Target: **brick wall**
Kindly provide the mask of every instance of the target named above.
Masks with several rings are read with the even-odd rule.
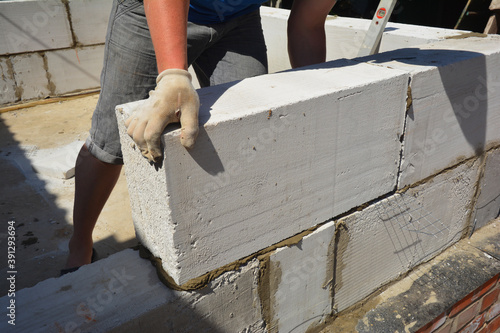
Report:
[[[418,331],[417,333],[447,333],[451,332],[470,333],[474,332],[481,333],[489,333],[500,332],[500,272],[488,281],[451,307],[448,311],[442,314]]]

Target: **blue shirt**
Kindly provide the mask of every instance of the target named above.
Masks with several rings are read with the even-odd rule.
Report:
[[[188,19],[193,23],[202,24],[214,24],[226,21],[238,16],[246,14],[258,9],[260,5],[269,0],[191,0]]]

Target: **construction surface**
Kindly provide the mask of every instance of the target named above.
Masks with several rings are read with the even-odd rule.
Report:
[[[0,231],[2,251],[15,257],[4,270],[6,295],[0,299],[0,306],[16,312],[6,304],[17,305],[17,327],[25,331],[59,331],[126,332],[168,330],[174,332],[318,332],[334,316],[359,315],[350,330],[368,331],[375,326],[413,332],[498,272],[498,226],[490,220],[497,218],[500,204],[499,74],[500,53],[498,36],[474,36],[457,31],[388,24],[379,56],[353,59],[369,24],[365,20],[331,18],[326,23],[331,62],[200,90],[202,130],[195,149],[188,152],[181,147],[175,126],[170,126],[161,141],[167,151],[163,164],[151,166],[141,157],[124,131],[122,118],[134,105],[118,108],[131,208],[123,177],[100,219],[95,236],[97,251],[103,259],[55,280],[64,262],[71,225],[74,159],[86,136],[96,96],[1,114],[1,168],[5,176],[0,203],[5,230]],[[43,30],[31,29],[31,36],[21,34],[20,27],[7,19],[5,30],[9,40],[0,51],[0,104],[97,88],[103,48],[104,6],[110,1],[4,2],[2,13],[25,21],[44,24]],[[263,9],[263,25],[268,46],[271,72],[288,69],[285,38],[287,11]],[[136,244],[131,218],[139,240],[163,261],[163,269],[172,275],[175,289],[184,282],[197,282],[188,290],[174,291],[161,284],[152,265],[128,247]],[[388,303],[374,304],[374,296],[406,274],[416,283],[394,291]],[[390,318],[401,299],[411,299],[409,312]],[[430,265],[445,263],[442,268],[421,265],[437,255]],[[469,245],[464,239],[481,227]],[[455,283],[461,272],[468,283]],[[8,325],[7,321],[0,323],[0,332]]]
[[[72,211],[74,188],[74,178],[64,179],[37,173],[33,170],[32,165],[46,156],[46,151],[54,149],[64,151],[64,147],[69,144],[82,144],[87,136],[92,113],[97,101],[97,93],[88,97],[24,108],[0,114],[0,174],[2,175],[0,185],[0,217],[2,221],[0,244],[2,253],[7,253],[7,221],[14,221],[17,240],[16,265],[18,270],[16,285],[17,289],[29,287],[48,278],[57,277],[66,260],[67,252],[67,243],[72,232]],[[125,177],[121,177],[112,195],[99,220],[94,236],[95,247],[101,258],[136,244],[129,203],[128,194],[125,183]],[[6,294],[7,280],[1,279],[0,283],[2,294]],[[0,265],[5,276],[7,261],[3,260]],[[73,147],[71,151],[73,155],[78,152],[79,148]]]

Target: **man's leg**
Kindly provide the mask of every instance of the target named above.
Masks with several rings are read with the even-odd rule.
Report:
[[[116,105],[147,98],[149,91],[154,89],[156,83],[157,69],[153,46],[148,31],[142,3],[136,0],[114,1],[107,32],[103,72],[101,76],[101,94],[92,118],[92,125],[89,137],[81,150],[76,163],[75,176],[75,193],[73,218],[74,232],[69,244],[69,254],[65,268],[75,268],[90,263],[92,254],[92,233],[97,220],[119,177],[123,162],[115,110]]]
[[[92,248],[93,246],[92,233],[98,218],[105,204],[119,177],[122,165],[118,165],[106,163],[99,160],[90,154],[85,144],[81,150],[77,159],[75,171],[75,197],[73,214],[74,228],[74,232],[69,244],[69,248],[70,254],[66,263],[66,268],[78,267],[87,264],[91,263]]]

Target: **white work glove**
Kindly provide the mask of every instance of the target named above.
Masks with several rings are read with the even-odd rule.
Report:
[[[143,155],[151,162],[156,162],[162,157],[162,151],[160,145],[160,136],[167,125],[171,123],[180,121],[181,125],[181,135],[180,140],[182,145],[187,148],[192,148],[198,134],[198,125],[199,97],[191,82],[191,76],[188,71],[181,69],[167,69],[159,74],[156,81],[157,84],[155,90],[150,92],[149,97],[140,108],[129,117],[125,122],[127,129],[127,134],[131,136]]]

